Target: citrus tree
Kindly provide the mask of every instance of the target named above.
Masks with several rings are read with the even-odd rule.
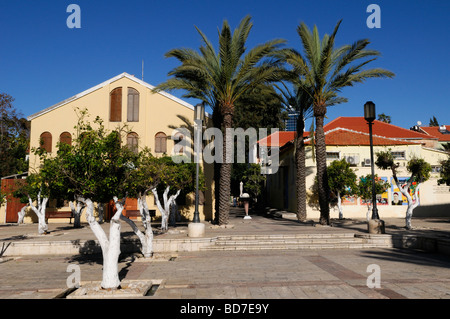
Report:
[[[373,195],[372,190],[373,192],[372,176],[373,175],[369,174],[368,175],[360,177],[358,181],[357,188],[357,195],[366,203],[367,207],[367,211],[366,218],[368,222],[370,219],[370,214],[372,205]],[[375,193],[378,195],[382,194],[388,190],[390,186],[388,182],[383,180],[379,178],[377,174],[374,175],[375,185]]]
[[[344,159],[340,160],[336,160],[330,163],[330,164],[327,168],[328,180],[330,191],[334,193],[337,199],[337,204],[339,212],[339,219],[343,219],[342,197],[347,196],[351,196],[357,194],[357,188],[356,181],[357,177],[353,169],[351,168],[349,163]]]
[[[412,229],[411,222],[414,209],[420,205],[419,196],[419,189],[422,183],[428,180],[430,177],[432,166],[423,159],[414,157],[407,162],[407,171],[411,174],[405,185],[400,183],[397,176],[398,172],[399,163],[394,163],[394,159],[391,152],[389,151],[381,151],[376,154],[377,158],[375,163],[378,168],[385,170],[391,170],[394,181],[402,194],[407,198],[407,203],[408,203],[405,220],[407,229]],[[414,188],[411,187],[413,183],[417,183]],[[412,189],[412,195],[410,192]]]

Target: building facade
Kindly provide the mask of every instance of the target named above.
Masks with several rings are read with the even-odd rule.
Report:
[[[414,157],[422,158],[432,165],[433,170],[430,179],[421,185],[419,194],[420,206],[414,210],[414,216],[450,216],[450,192],[448,186],[438,185],[440,161],[448,158],[448,154],[438,148],[438,139],[426,134],[409,130],[375,120],[373,127],[373,133],[374,153],[388,150],[392,152],[396,162],[400,163],[398,174],[399,180],[405,182],[410,176],[406,168],[408,160]],[[371,173],[370,141],[367,122],[361,117],[340,117],[324,126],[327,156],[327,165],[336,160],[345,159],[351,166],[358,177],[367,175]],[[295,132],[278,132],[279,136],[277,140],[279,149],[279,168],[277,174],[267,175],[266,188],[267,205],[273,207],[290,212],[296,212],[296,194],[295,179],[296,173],[294,147]],[[381,170],[375,167],[375,174],[392,185],[387,192],[377,197],[377,206],[381,218],[396,217],[405,217],[407,201],[401,194],[397,202],[399,192],[394,181],[390,170]],[[318,205],[314,200],[312,189],[316,174],[316,163],[313,158],[311,141],[308,137],[309,133],[305,131],[306,167],[306,179],[308,203],[307,208],[307,218],[316,219],[320,216]],[[366,218],[367,206],[360,198],[348,197],[343,199],[343,210],[344,218]],[[338,207],[330,209],[330,218],[338,218]]]
[[[174,128],[186,126],[186,121],[193,124],[194,116],[194,107],[182,100],[165,92],[152,93],[153,86],[125,72],[115,77],[28,117],[31,122],[30,149],[41,146],[51,154],[56,154],[58,142],[71,143],[76,136],[74,129],[78,121],[77,110],[87,109],[88,115],[87,120],[93,121],[97,116],[101,118],[106,129],[110,131],[126,125],[129,131],[122,142],[135,149],[149,147],[154,156],[172,155],[173,149],[179,134]],[[212,170],[205,166],[204,171],[207,190],[203,193],[200,208],[200,219],[205,220],[212,220],[213,199]],[[193,196],[188,196],[179,207],[181,215],[187,220],[192,220],[194,208]],[[39,168],[39,158],[31,153],[29,159],[29,172],[33,171]],[[153,195],[149,195],[147,200],[150,209],[154,209],[158,215]],[[130,200],[127,204],[127,210],[134,211],[138,208],[136,201]],[[34,217],[32,213],[28,213],[24,221],[31,221]],[[5,212],[0,210],[0,220],[5,221]],[[59,211],[50,203],[48,210]],[[64,211],[70,210],[68,206],[58,209]]]

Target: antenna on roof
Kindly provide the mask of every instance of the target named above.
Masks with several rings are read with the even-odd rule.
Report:
[[[144,81],[144,60],[142,60],[142,81]]]

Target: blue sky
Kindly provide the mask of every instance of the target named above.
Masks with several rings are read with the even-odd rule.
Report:
[[[187,47],[197,49],[202,43],[193,25],[199,27],[216,45],[217,31],[225,18],[234,28],[245,15],[251,15],[254,26],[249,37],[248,47],[276,38],[287,39],[287,46],[302,50],[296,27],[303,21],[312,28],[316,24],[321,35],[331,33],[338,20],[343,19],[337,38],[337,45],[351,43],[358,39],[367,38],[371,40],[370,48],[379,50],[383,55],[370,66],[387,68],[397,74],[394,79],[374,79],[344,90],[341,94],[349,99],[348,103],[330,108],[327,115],[329,121],[339,116],[363,116],[363,104],[370,99],[375,102],[378,112],[390,115],[394,124],[408,128],[419,120],[428,125],[429,119],[435,115],[442,124],[450,124],[448,99],[450,67],[448,59],[450,49],[449,32],[450,1],[442,0],[382,0],[341,0],[290,1],[242,0],[215,1],[199,0],[180,1],[116,0],[66,0],[50,1],[0,0],[0,37],[2,45],[0,52],[0,91],[12,95],[15,99],[14,105],[24,116],[28,116],[124,72],[141,77],[141,62],[145,64],[144,81],[156,85],[166,80],[168,72],[178,64],[175,60],[164,58],[164,54],[172,48]],[[367,6],[373,2],[381,7],[381,29],[371,29],[366,26]],[[81,29],[69,29],[66,24],[68,4],[79,4],[81,11]],[[182,92],[173,92],[178,97]]]

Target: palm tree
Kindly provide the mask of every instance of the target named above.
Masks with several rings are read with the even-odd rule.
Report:
[[[304,79],[298,78],[291,79],[293,86],[291,90],[282,82],[284,88],[277,87],[281,94],[286,109],[296,112],[298,114],[296,126],[295,150],[296,180],[296,195],[297,219],[300,221],[305,221],[307,216],[306,205],[306,159],[304,137],[303,137],[305,129],[305,120],[312,116],[312,101],[308,94],[301,88],[305,86]]]
[[[253,25],[250,20],[251,16],[246,16],[232,34],[228,21],[224,21],[219,36],[219,47],[217,52],[204,33],[196,28],[201,37],[203,43],[198,52],[194,50],[185,48],[171,50],[164,56],[177,58],[182,64],[169,72],[170,79],[156,87],[155,91],[180,89],[187,92],[182,97],[199,99],[213,107],[213,117],[220,120],[215,123],[216,127],[220,125],[224,133],[223,162],[220,166],[220,181],[215,185],[219,187],[218,220],[219,224],[227,224],[229,215],[230,188],[231,174],[231,160],[229,156],[233,144],[227,141],[228,131],[232,126],[235,102],[254,88],[263,83],[269,83],[278,80],[282,72],[281,61],[269,57],[280,48],[285,41],[278,39],[266,42],[255,47],[246,53],[246,42],[250,31]]]
[[[315,139],[318,186],[319,188],[320,224],[329,224],[329,189],[326,168],[326,152],[325,137],[323,128],[327,107],[346,102],[347,99],[338,95],[343,88],[362,82],[370,78],[394,77],[392,72],[379,68],[364,70],[364,66],[373,61],[380,55],[379,51],[366,49],[369,43],[368,39],[359,40],[350,45],[335,48],[335,37],[342,20],[336,24],[332,35],[326,35],[321,39],[316,25],[312,31],[302,22],[297,29],[303,45],[303,55],[294,49],[283,49],[286,61],[299,76],[304,78],[305,85],[301,88],[312,100],[316,128],[315,133]]]

